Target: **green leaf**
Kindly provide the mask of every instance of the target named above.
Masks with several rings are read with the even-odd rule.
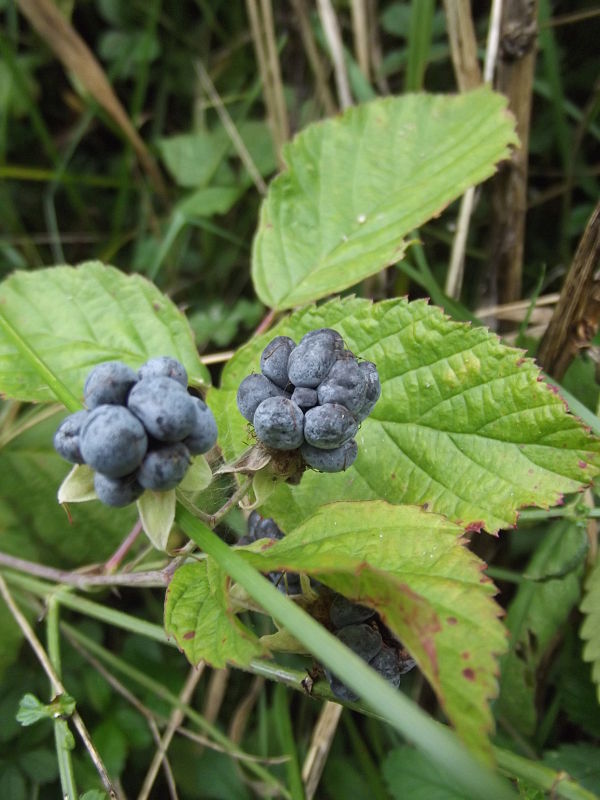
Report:
[[[265,654],[265,648],[254,634],[240,622],[231,609],[227,590],[228,579],[224,572],[211,560],[204,560],[195,564],[184,565],[176,571],[167,590],[165,605],[165,628],[168,634],[173,636],[178,646],[194,666],[203,660],[218,669],[229,663],[245,667],[254,658]]]
[[[0,684],[2,683],[3,677],[6,670],[18,657],[20,648],[23,638],[23,634],[19,626],[14,619],[4,600],[0,600]]]
[[[15,272],[0,285],[0,305],[4,316],[47,365],[77,397],[81,397],[84,381],[91,368],[100,361],[119,359],[137,369],[149,357],[168,354],[179,359],[187,369],[191,385],[199,386],[210,383],[209,373],[199,359],[189,326],[183,314],[150,282],[138,275],[127,276],[116,269],[97,262],[88,262],[77,267],[61,266],[29,272]],[[0,330],[0,393],[19,400],[35,402],[54,401],[54,395],[35,370],[25,362],[13,343]]]
[[[600,442],[590,436],[578,420],[567,413],[561,397],[540,380],[538,367],[520,351],[503,345],[497,336],[482,328],[448,320],[441,310],[422,301],[390,300],[374,304],[357,298],[346,298],[296,312],[237,352],[224,369],[220,390],[211,389],[211,406],[217,417],[221,445],[228,460],[240,454],[252,439],[251,429],[236,408],[237,387],[247,374],[258,371],[261,351],[275,335],[288,335],[297,341],[306,331],[325,326],[337,328],[354,354],[377,363],[382,385],[382,396],[356,437],[359,447],[357,462],[346,472],[328,475],[307,471],[298,486],[279,485],[264,508],[287,531],[325,503],[350,497],[356,500],[382,498],[394,503],[424,505],[471,529],[484,528],[490,532],[515,525],[518,509],[524,506],[551,506],[561,501],[562,493],[580,490],[598,471]]]
[[[365,705],[388,721],[392,727],[430,757],[442,769],[446,770],[475,798],[488,798],[493,795],[498,800],[514,796],[506,782],[482,763],[481,757],[489,763],[490,757],[484,741],[478,743],[478,757],[468,751],[455,737],[449,729],[435,721],[404,693],[396,690],[367,664],[293,601],[283,595],[244,558],[244,554],[224,543],[217,535],[185,509],[179,506],[177,517],[178,524],[189,537],[232,578],[281,626],[286,628],[316,657],[364,700]]]
[[[182,491],[190,493],[201,491],[206,488],[211,484],[213,478],[211,469],[206,459],[202,454],[194,457],[192,462],[179,486]]]
[[[560,578],[541,582],[527,580],[522,583],[509,607],[506,623],[511,633],[511,650],[501,661],[500,695],[495,708],[496,716],[503,719],[523,735],[530,736],[534,733],[537,723],[536,696],[538,671],[559,630],[565,623],[580,594],[581,567]],[[559,572],[562,565],[570,561],[581,545],[582,530],[568,520],[562,520],[549,527],[526,570],[526,574],[543,574]]]
[[[176,207],[176,212],[180,213],[187,219],[197,217],[210,217],[217,214],[224,214],[230,210],[240,195],[240,191],[238,187],[216,186],[210,186],[199,189],[182,200]]]
[[[261,553],[241,551],[251,564],[262,572],[283,570],[307,572],[337,591],[377,610],[386,625],[392,629],[411,653],[436,692],[445,712],[465,742],[474,750],[486,750],[485,735],[492,729],[492,719],[486,701],[497,693],[495,657],[506,649],[504,629],[498,620],[499,610],[492,597],[496,590],[489,580],[482,579],[483,564],[462,544],[460,529],[440,516],[410,506],[393,506],[381,501],[336,503],[325,507],[278,543],[266,542]]]
[[[585,617],[581,629],[581,637],[586,643],[583,652],[584,660],[592,663],[592,680],[596,684],[598,701],[600,704],[600,558],[598,558],[585,584],[585,593],[581,605],[581,610]]]
[[[544,752],[543,761],[546,765],[560,773],[566,773],[590,792],[600,795],[600,748],[585,742],[580,742],[576,744],[562,744],[555,750]]]
[[[65,478],[59,488],[57,497],[59,504],[85,502],[98,499],[94,487],[94,470],[85,464],[79,465],[74,466]]]
[[[116,777],[122,774],[125,764],[129,747],[129,741],[127,736],[118,723],[113,718],[109,717],[102,720],[91,732],[91,736],[110,775]]]
[[[53,451],[51,438],[65,412],[62,411],[18,435],[0,449],[0,473],[2,477],[2,491],[0,495],[0,549],[9,554],[65,569],[92,562],[97,563],[109,557],[135,522],[136,515],[134,506],[116,511],[98,502],[82,503],[70,506],[68,514],[57,502],[57,490],[70,466]]]
[[[159,140],[158,144],[161,156],[168,170],[179,186],[191,188],[206,186],[214,175],[225,155],[229,145],[224,139],[214,136],[211,132],[200,130],[192,133],[181,134]]]
[[[19,723],[24,726],[29,726],[38,722],[44,719],[52,718],[45,704],[40,701],[35,695],[28,693],[21,698],[19,703],[19,707],[16,718]]]
[[[391,795],[396,800],[447,800],[470,800],[469,796],[447,775],[436,770],[429,759],[419,752],[409,746],[402,746],[390,752],[383,764],[383,774]]]
[[[137,507],[144,531],[156,549],[162,551],[166,551],[169,537],[175,517],[176,499],[176,494],[175,490],[161,492],[146,490],[137,501]]]
[[[27,789],[25,780],[19,769],[14,764],[2,764],[0,771],[0,788],[1,796],[13,800],[26,800],[27,796]]]
[[[469,187],[493,175],[495,163],[509,155],[509,145],[517,143],[512,118],[505,112],[506,99],[486,88],[455,96],[418,94],[382,99],[350,108],[342,116],[309,126],[282,150],[287,169],[272,182],[261,209],[259,226],[253,248],[252,274],[256,293],[265,304],[281,310],[337,292],[402,259],[406,244],[403,237],[441,211]]]
[[[50,704],[43,704],[34,694],[26,693],[20,701],[16,718],[19,723],[24,726],[29,726],[43,719],[49,719],[53,720],[71,715],[74,711],[76,706],[73,698],[67,694],[59,695]]]

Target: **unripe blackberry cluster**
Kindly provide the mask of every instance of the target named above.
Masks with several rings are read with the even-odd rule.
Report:
[[[415,666],[415,662],[383,623],[377,613],[368,607],[356,603],[339,594],[335,594],[329,610],[329,617],[336,637],[357,654],[390,683],[396,688],[400,685],[400,677]],[[359,699],[357,695],[328,670],[324,670],[333,694],[339,699],[353,702]]]
[[[293,450],[299,448],[305,464],[324,472],[338,472],[350,467],[357,455],[357,445],[354,437],[360,424],[371,412],[382,392],[376,365],[367,361],[359,362],[352,352],[346,349],[341,335],[335,330],[324,328],[310,331],[297,344],[289,337],[277,336],[265,347],[260,360],[261,373],[250,374],[241,382],[237,395],[237,404],[241,414],[254,425],[257,438],[267,447],[277,450]]]
[[[145,490],[166,491],[175,488],[184,477],[193,455],[204,453],[212,448],[217,438],[217,427],[213,414],[203,400],[187,392],[188,377],[185,368],[175,358],[160,356],[149,360],[136,372],[122,362],[110,361],[99,364],[89,373],[84,386],[84,401],[88,410],[74,413],[64,419],[55,433],[53,442],[55,450],[68,461],[75,464],[87,464],[95,471],[94,486],[98,499],[110,506],[121,507],[136,501]]]

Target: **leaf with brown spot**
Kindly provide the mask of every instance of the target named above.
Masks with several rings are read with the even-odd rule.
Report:
[[[182,566],[175,573],[167,591],[165,603],[165,627],[167,634],[171,635],[193,666],[203,660],[218,669],[229,664],[245,666],[254,658],[265,655],[266,649],[249,629],[243,625],[231,609],[228,592],[228,578],[211,559]]]
[[[412,506],[394,506],[382,501],[335,503],[324,507],[281,540],[262,550],[239,548],[246,559],[262,572],[285,570],[308,573],[336,591],[377,610],[383,621],[399,638],[415,659],[435,691],[445,713],[469,747],[485,756],[490,752],[486,736],[494,728],[488,700],[497,694],[497,656],[506,650],[505,631],[498,618],[500,609],[492,598],[496,591],[492,583],[480,583],[481,570],[486,566],[464,546],[460,528],[442,517]],[[467,646],[471,655],[466,670],[463,655]]]

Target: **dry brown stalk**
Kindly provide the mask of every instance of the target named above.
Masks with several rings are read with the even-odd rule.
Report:
[[[600,201],[591,216],[575,253],[551,321],[540,345],[537,358],[543,369],[558,380],[562,378],[572,360],[582,349],[586,348],[600,327],[600,281],[596,280],[595,274],[600,264]]]
[[[482,75],[477,53],[477,41],[470,6],[470,0],[444,0],[444,7],[446,16],[451,55],[458,87],[461,92],[467,91],[480,85],[482,81]]]
[[[290,0],[298,21],[299,30],[305,52],[311,69],[315,78],[315,87],[317,96],[327,116],[333,116],[338,110],[327,80],[326,70],[314,37],[305,0]]]
[[[351,0],[351,15],[354,43],[355,55],[359,66],[365,77],[370,81],[369,32],[369,18],[367,4],[368,0]]]
[[[510,302],[521,297],[526,213],[527,208],[528,150],[533,78],[535,64],[537,29],[537,0],[506,0],[503,10],[500,38],[500,49],[497,70],[496,88],[507,96],[509,108],[516,118],[516,128],[522,147],[513,151],[511,158],[502,164],[493,185],[492,200],[494,224],[492,234],[492,247],[490,268],[492,276],[496,276],[499,302]]]
[[[165,197],[166,191],[162,176],[155,161],[130,120],[128,115],[113,90],[101,66],[84,41],[51,0],[18,0],[19,7],[37,33],[46,43],[66,68],[74,74],[83,86],[114,121],[131,144],[142,167],[146,172],[158,194]]]
[[[305,759],[302,770],[302,780],[304,785],[306,800],[311,800],[315,795],[339,722],[343,709],[342,705],[332,702],[326,702],[323,707],[312,736],[310,747]]]

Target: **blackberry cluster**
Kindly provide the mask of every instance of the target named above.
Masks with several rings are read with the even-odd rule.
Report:
[[[382,622],[378,614],[368,607],[353,602],[341,595],[335,594],[329,610],[329,617],[336,637],[366,662],[396,688],[400,685],[400,677],[415,666],[415,662],[399,644],[391,632]],[[333,694],[339,699],[354,702],[359,697],[332,673],[326,669],[326,676]]]
[[[320,593],[324,591],[327,598],[331,595],[328,613],[331,627],[336,637],[366,662],[396,688],[400,685],[401,676],[409,671],[415,666],[415,662],[389,629],[385,626],[376,612],[324,587],[318,582],[311,580],[311,587]],[[272,518],[264,518],[254,510],[248,518],[246,534],[238,540],[238,545],[247,545],[264,538],[278,540],[285,536]],[[296,573],[271,572],[266,575],[283,593],[292,595],[302,593],[300,576]],[[359,699],[357,695],[337,678],[333,673],[326,669],[325,673],[333,694],[340,700],[353,702]]]
[[[377,368],[372,362],[358,360],[351,351],[347,350],[340,334],[335,330],[325,328],[310,331],[297,344],[289,337],[277,336],[265,347],[260,360],[261,373],[250,374],[241,382],[237,395],[237,404],[241,414],[254,425],[257,438],[267,447],[277,450],[294,450],[299,448],[305,464],[323,472],[338,472],[350,467],[357,455],[357,444],[354,438],[360,423],[370,414],[380,395],[381,389]]]
[[[266,538],[274,540],[280,540],[285,536],[272,518],[263,518],[257,511],[252,511],[247,522],[247,533],[237,541],[239,545],[245,545],[250,544],[260,539]],[[300,594],[302,590],[299,575],[296,573],[284,572],[271,572],[266,575],[276,586],[282,593],[291,595]]]
[[[212,448],[217,438],[217,427],[213,414],[203,400],[187,392],[188,378],[185,368],[175,358],[161,356],[149,360],[136,372],[122,362],[110,361],[99,364],[89,373],[84,386],[84,400],[88,411],[79,411],[65,418],[59,426],[53,438],[54,449],[70,463],[89,465],[95,472],[94,485],[97,496],[106,505],[120,507],[130,504],[139,498],[145,490],[166,491],[175,488],[182,480],[194,455],[204,453]]]

